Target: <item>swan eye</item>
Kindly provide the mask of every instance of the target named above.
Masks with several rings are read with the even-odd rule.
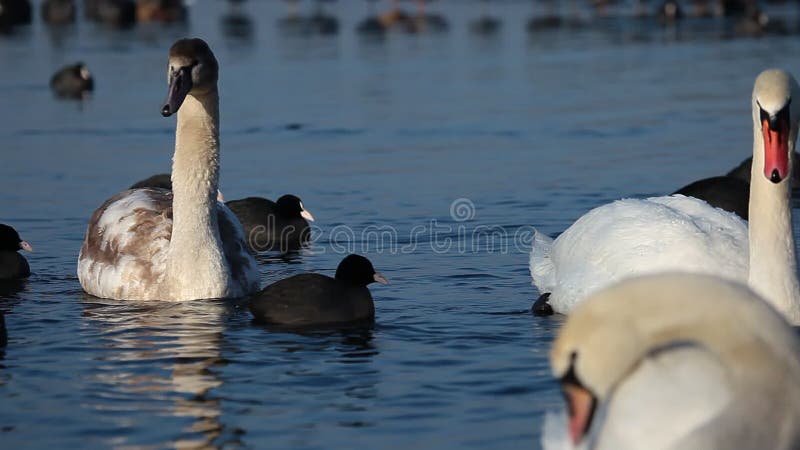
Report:
[[[790,123],[790,111],[791,99],[789,99],[781,110],[772,116],[759,105],[760,117],[761,124],[767,123],[771,130],[777,130]]]

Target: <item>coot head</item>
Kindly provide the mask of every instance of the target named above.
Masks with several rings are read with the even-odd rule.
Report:
[[[5,251],[16,251],[20,250],[33,251],[31,245],[21,239],[17,231],[9,225],[4,224],[0,224],[0,250]]]
[[[276,203],[278,209],[281,214],[287,217],[301,217],[309,221],[314,221],[314,217],[305,209],[301,200],[297,196],[291,195],[284,195],[278,199]]]
[[[361,286],[366,286],[371,283],[376,282],[383,284],[388,284],[388,280],[380,274],[376,272],[372,264],[367,258],[355,254],[351,254],[344,258],[338,267],[334,279]]]

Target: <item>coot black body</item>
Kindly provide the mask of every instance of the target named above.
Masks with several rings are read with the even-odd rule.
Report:
[[[147,178],[139,181],[131,185],[130,189],[151,188],[157,188],[169,190],[172,190],[171,174],[164,173],[162,174],[157,174]]]
[[[40,9],[42,18],[43,21],[51,25],[60,25],[71,24],[75,22],[76,14],[76,9],[75,0],[45,0],[41,5]]]
[[[736,177],[728,176],[720,176],[703,179],[696,181],[674,192],[673,194],[679,194],[700,199],[705,201],[710,205],[736,214],[745,220],[748,220],[749,200],[749,196],[750,186],[748,182]]]
[[[69,98],[80,99],[84,97],[93,90],[94,86],[93,77],[85,64],[79,62],[74,64],[68,65],[63,67],[56,72],[51,79],[50,86],[56,95],[63,98]]]
[[[339,265],[334,278],[314,273],[299,274],[279,281],[268,286],[250,300],[250,310],[257,322],[288,327],[316,327],[352,323],[369,322],[374,320],[374,303],[367,285],[373,282],[387,284],[386,279],[376,272],[368,259],[359,255],[348,255]]]
[[[313,216],[304,209],[302,202],[299,198],[293,195],[284,195],[276,202],[260,197],[252,197],[226,202],[226,204],[240,220],[244,230],[246,240],[253,251],[289,251],[298,250],[308,242],[310,235],[308,220],[314,221]]]

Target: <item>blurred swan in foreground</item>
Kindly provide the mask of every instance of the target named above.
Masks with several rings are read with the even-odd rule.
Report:
[[[142,299],[185,300],[205,298],[235,298],[256,292],[259,287],[259,275],[254,258],[247,248],[240,222],[227,207],[216,200],[219,171],[219,100],[217,88],[218,64],[207,44],[199,39],[183,39],[176,42],[170,50],[168,73],[169,91],[162,113],[165,117],[178,113],[172,176],[172,191],[146,188],[125,191],[106,201],[91,217],[78,261],[78,277],[85,291],[95,296],[118,299]]]
[[[576,308],[561,330],[551,350],[550,359],[553,376],[560,380],[567,404],[568,419],[548,414],[543,432],[543,448],[550,450],[561,448],[632,450],[688,449],[723,450],[797,449],[800,444],[800,342],[795,332],[775,310],[744,285],[705,275],[672,273],[647,276],[628,280],[593,295]]]
[[[575,305],[593,292],[611,283],[633,275],[674,270],[712,274],[749,283],[750,287],[769,301],[793,323],[800,323],[800,291],[798,287],[790,199],[794,149],[800,115],[800,89],[792,75],[780,70],[766,70],[756,78],[752,99],[754,133],[752,179],[750,186],[749,226],[737,216],[713,207],[703,201],[678,195],[645,199],[627,199],[600,206],[580,218],[554,241],[540,233],[536,233],[530,259],[530,268],[534,284],[542,295],[534,306],[534,312],[547,313],[549,307],[559,313],[569,313]]]

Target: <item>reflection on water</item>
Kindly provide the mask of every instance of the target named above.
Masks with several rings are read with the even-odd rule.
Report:
[[[83,303],[83,315],[88,326],[98,328],[100,338],[96,345],[114,350],[99,358],[98,372],[94,376],[102,391],[111,393],[120,400],[126,398],[138,404],[154,400],[163,405],[156,411],[159,416],[167,414],[189,419],[190,424],[182,428],[181,435],[170,444],[178,448],[202,448],[211,446],[224,433],[225,427],[220,421],[220,400],[214,396],[213,390],[222,384],[217,371],[227,363],[220,357],[220,347],[223,336],[223,318],[228,306],[222,301],[198,301],[174,303],[150,302],[117,302],[87,297]],[[143,364],[150,365],[150,370],[144,374],[138,368]]]
[[[224,423],[222,408],[227,390],[236,395],[254,396],[254,404],[280,404],[280,398],[290,399],[321,388],[337,392],[319,406],[342,411],[366,412],[368,408],[363,402],[375,399],[379,371],[370,367],[370,360],[380,353],[373,343],[373,332],[370,326],[302,332],[298,333],[253,325],[254,339],[247,344],[261,348],[278,359],[255,360],[255,364],[275,364],[286,369],[273,380],[259,380],[259,384],[272,385],[287,392],[277,398],[259,393],[263,387],[253,391],[253,384],[240,382],[226,389],[225,369],[229,364],[245,362],[236,360],[236,354],[244,350],[225,339],[226,317],[244,306],[234,302],[203,300],[176,303],[115,301],[84,296],[82,317],[96,338],[92,345],[105,350],[96,360],[97,367],[92,376],[92,384],[96,394],[96,407],[121,412],[146,411],[159,417],[172,417],[180,421],[180,433],[169,440],[169,445],[178,448],[217,448],[241,444],[252,431],[240,426],[232,426]],[[114,440],[115,445],[142,445],[136,436]],[[315,359],[325,364],[314,370],[307,364]],[[355,421],[341,426],[365,427],[367,422]],[[231,355],[223,357],[223,347]]]
[[[255,25],[251,17],[243,8],[239,1],[229,1],[229,11],[224,15],[220,19],[222,34],[230,40],[247,45],[251,45],[255,35]]]

